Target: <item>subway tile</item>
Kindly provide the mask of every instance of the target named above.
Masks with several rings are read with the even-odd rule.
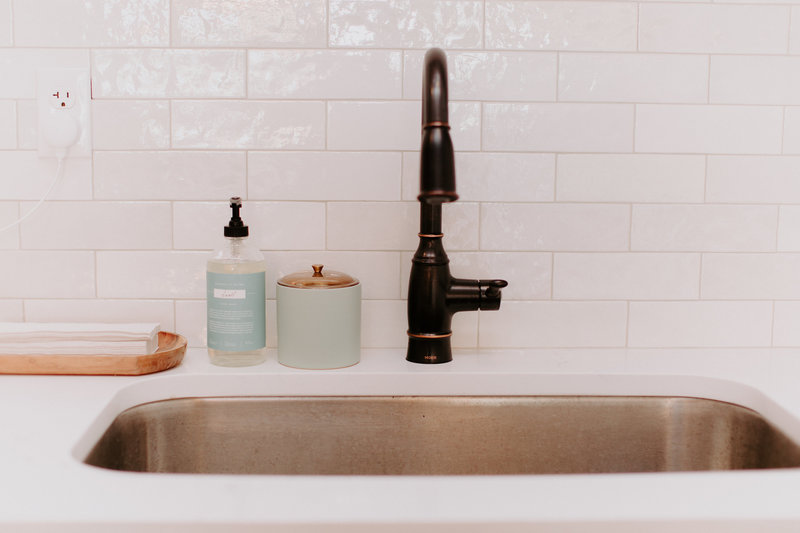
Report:
[[[772,302],[742,302],[697,301],[693,302],[630,302],[629,335],[628,346],[633,347],[750,347],[771,345],[772,313]]]
[[[418,247],[419,215],[419,204],[415,202],[330,202],[327,208],[327,248],[333,250],[414,250]],[[447,250],[474,250],[478,248],[478,226],[479,210],[477,204],[464,202],[443,205],[443,226],[445,237],[444,242]]]
[[[94,253],[87,251],[0,251],[0,262],[3,266],[3,276],[0,276],[0,293],[5,298],[90,298],[95,296],[95,270]]]
[[[244,153],[234,152],[161,151],[105,152],[97,151],[94,155],[94,193],[96,199],[113,200],[207,200],[218,199],[222,201],[234,195],[243,196],[246,189],[246,162]]]
[[[249,50],[248,55],[248,98],[337,99],[352,99],[365,98],[386,99],[399,98],[402,91],[402,53],[398,51],[356,50]]]
[[[253,245],[261,249],[292,250],[319,250],[325,248],[325,203],[284,202],[261,202],[245,201],[242,209],[241,216],[250,229],[250,239]],[[230,220],[230,208],[226,199],[215,202],[174,202],[174,245],[176,249],[200,249],[209,250],[218,248],[224,243],[223,228]]]
[[[797,327],[800,322],[800,302],[796,301],[775,301],[774,306],[773,333],[773,346],[791,346],[795,347],[800,345],[800,328]]]
[[[451,272],[455,277],[470,279],[505,279],[509,284],[502,292],[502,300],[550,300],[552,275],[552,254],[543,252],[448,252]],[[402,253],[403,257],[401,265],[401,294],[403,298],[407,295],[413,252]]]
[[[165,101],[134,100],[116,101],[95,100],[92,105],[92,113],[93,149],[98,150],[127,150],[138,149],[151,150],[168,149],[170,145],[170,118],[169,103]]]
[[[21,150],[38,150],[38,108],[35,100],[24,99],[26,100],[16,100],[17,114],[17,136],[18,148]]]
[[[310,150],[325,148],[325,108],[322,102],[208,101],[173,101],[172,106],[172,134],[173,148],[256,149],[303,149]]]
[[[366,300],[387,300],[400,298],[400,265],[398,252],[382,252],[368,251],[360,252],[326,251],[319,250],[311,251],[281,251],[264,252],[267,266],[267,298],[276,298],[275,284],[283,276],[301,271],[312,271],[311,264],[324,264],[324,270],[344,272],[358,279],[362,287],[362,298]]]
[[[710,102],[726,104],[782,105],[796,105],[800,103],[800,57],[778,56],[712,56],[710,73]]]
[[[169,202],[105,202],[101,201],[67,202],[42,203],[35,215],[21,224],[21,248],[30,249],[166,249],[172,247],[172,210]],[[22,212],[27,212],[36,205],[31,202],[22,202]]]
[[[608,51],[635,51],[636,47],[637,8],[635,4],[626,2],[519,1],[504,1],[486,0],[486,48],[494,49],[565,50]]]
[[[0,101],[0,149],[12,149],[17,148],[17,118],[16,103],[13,101]]]
[[[472,49],[482,47],[483,3],[479,1],[417,0],[330,0],[330,14],[329,41],[331,46],[393,48],[427,48],[434,45],[449,49],[467,48]]]
[[[704,106],[700,105],[637,105],[636,118],[636,152],[735,154],[776,154],[781,152],[783,113],[780,107],[733,106],[715,105]]]
[[[421,105],[419,101],[405,102],[328,102],[328,150],[419,150],[421,129],[420,123]],[[450,131],[454,147],[458,150],[481,150],[480,110],[480,104],[469,102],[454,102],[449,105]]]
[[[13,46],[12,38],[13,34],[12,27],[12,0],[0,0],[0,46]]]
[[[782,252],[791,251],[800,251],[800,206],[792,206],[784,205],[779,207],[778,234],[777,250]]]
[[[162,331],[175,332],[175,321],[172,300],[117,300],[95,299],[77,299],[55,300],[42,299],[40,300],[26,300],[24,305],[25,315],[28,321],[37,322],[110,322],[115,323],[138,322],[159,323]]]
[[[511,251],[628,251],[628,240],[630,228],[629,209],[628,205],[584,204],[506,204],[483,204],[481,222],[481,250]]]
[[[789,44],[789,54],[795,54],[800,53],[800,6],[793,5],[791,9],[791,18]]]
[[[206,263],[208,256],[208,252],[166,251],[97,251],[97,296],[104,299],[115,298],[132,298],[136,299],[153,298],[157,299],[172,298],[205,298],[206,291],[205,280]]]
[[[483,148],[490,151],[607,152],[630,152],[633,148],[634,122],[634,106],[625,104],[554,104],[486,103],[484,107]]]
[[[558,253],[554,255],[553,278],[553,299],[602,300],[697,299],[699,295],[700,265],[700,254],[654,253]]]
[[[701,287],[701,295],[703,299],[722,300],[765,300],[796,299],[800,298],[800,254],[783,253],[777,254],[743,254],[705,254],[703,260]]]
[[[505,301],[499,311],[480,313],[480,346],[497,348],[560,347],[621,347],[625,345],[627,302],[525,302]]]
[[[540,202],[554,200],[555,172],[555,156],[551,154],[473,152],[464,153],[455,153],[455,163],[457,188],[460,201],[504,202]],[[417,200],[420,183],[420,159],[419,152],[405,152],[403,156],[403,200]]]
[[[405,348],[408,342],[407,329],[407,312],[405,302],[398,300],[377,300],[375,301],[362,301],[362,307],[361,342],[362,348]]]
[[[706,103],[708,95],[708,58],[700,55],[682,55],[676,54],[562,53],[559,57],[558,90],[558,101],[587,102],[682,103]]]
[[[595,154],[559,154],[558,159],[558,169],[556,185],[556,197],[558,201],[601,202],[620,202],[663,203],[674,202],[691,203],[704,201],[705,171],[705,157],[698,155]]]
[[[89,2],[82,0],[45,0],[41,1],[15,0],[13,13],[15,42],[17,46],[61,47],[142,46],[169,46],[169,0],[136,0],[124,2]]]
[[[196,50],[158,49],[124,50],[93,50],[93,98],[220,98],[245,96],[246,61],[245,52],[238,50]]]
[[[35,98],[36,78],[36,69],[55,66],[64,67],[89,68],[90,63],[88,50],[7,48],[0,50],[0,70],[3,74],[3,81],[0,85],[0,99],[26,99]]]
[[[785,107],[784,110],[783,148],[783,154],[800,154],[800,107]]]
[[[0,202],[0,228],[5,228],[9,225],[14,223],[20,216],[19,204],[16,202]],[[19,230],[15,227],[11,226],[4,230],[0,230],[0,249],[19,249]]]
[[[400,154],[387,152],[248,152],[248,198],[253,199],[285,200],[354,201],[399,200],[400,190],[401,159]]]
[[[57,178],[57,164],[55,158],[39,158],[37,151],[0,151],[0,166],[3,170],[4,182],[0,190],[0,200],[39,200],[44,197]],[[64,161],[62,175],[48,197],[51,200],[91,200],[92,167],[89,158],[69,158]]]
[[[557,54],[550,52],[463,52],[453,51],[447,53],[448,67],[448,91],[450,100],[467,100],[496,101],[502,100],[527,101],[554,101],[556,96]],[[425,51],[407,51],[405,55],[403,74],[403,97],[408,98],[419,98],[422,92],[423,60]]]
[[[23,301],[18,299],[0,299],[0,320],[10,322],[20,322],[24,321],[24,316]]]
[[[172,0],[172,23],[173,46],[198,47],[248,47],[257,48],[326,47],[326,0],[222,0],[210,4],[204,0]]]
[[[641,4],[639,12],[639,50],[652,52],[744,54],[748,53],[785,54],[789,33],[789,6],[760,6],[668,3]]]
[[[206,348],[207,329],[206,300],[175,300],[175,331],[184,336],[187,340],[188,346],[194,348]],[[201,353],[199,356],[207,360],[207,353]],[[267,341],[269,346],[272,339],[268,336]],[[271,320],[268,312],[267,323]]]
[[[635,251],[682,251],[735,252],[769,252],[775,250],[777,230],[777,206],[699,205],[634,205],[632,218],[631,249]]]
[[[761,203],[765,204],[780,203],[800,203],[800,184],[797,179],[800,169],[800,157],[782,156],[709,156],[708,163],[706,194],[706,201],[717,203]]]

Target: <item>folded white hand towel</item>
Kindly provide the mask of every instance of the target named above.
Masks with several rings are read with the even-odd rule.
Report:
[[[83,355],[106,354],[131,355],[152,354],[157,350],[160,325],[152,323],[37,323],[33,322],[19,323],[0,322],[0,354],[72,354]]]

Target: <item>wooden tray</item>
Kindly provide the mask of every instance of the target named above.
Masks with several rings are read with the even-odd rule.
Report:
[[[37,374],[60,375],[141,375],[162,371],[177,366],[183,358],[187,345],[186,339],[181,335],[160,331],[158,337],[158,350],[151,355],[30,355],[0,354],[0,374]]]

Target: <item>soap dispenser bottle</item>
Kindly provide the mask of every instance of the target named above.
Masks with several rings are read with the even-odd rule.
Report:
[[[222,248],[214,252],[207,262],[207,345],[211,363],[221,366],[247,366],[259,364],[266,359],[265,263],[262,253],[248,241],[249,230],[240,216],[241,198],[233,196],[230,200],[232,216],[224,231],[225,242]]]

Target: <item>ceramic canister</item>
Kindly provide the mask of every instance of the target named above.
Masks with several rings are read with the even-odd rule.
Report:
[[[280,363],[291,367],[307,369],[328,369],[346,367],[358,363],[360,359],[361,286],[358,280],[344,273],[332,271],[323,271],[323,265],[313,265],[313,272],[299,272],[282,277],[277,284],[278,359]]]

